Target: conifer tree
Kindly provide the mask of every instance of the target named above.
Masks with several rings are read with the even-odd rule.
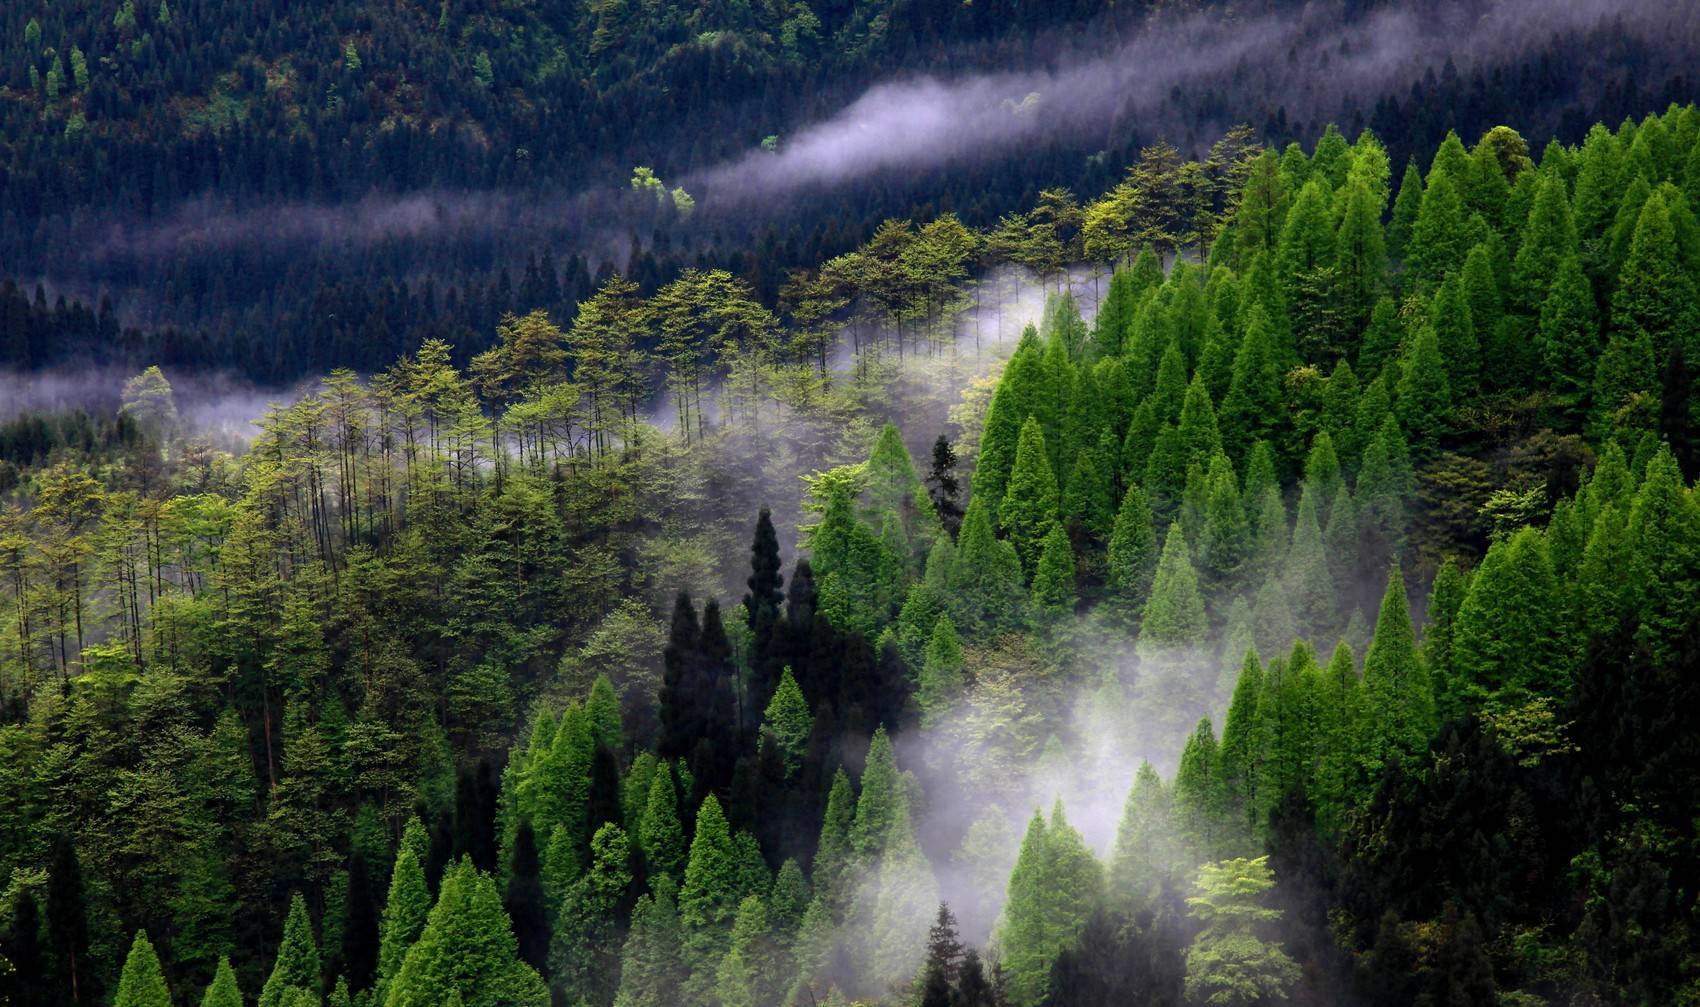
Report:
[[[831,914],[840,911],[844,903],[847,874],[852,868],[853,849],[851,843],[851,831],[855,816],[856,798],[847,774],[841,768],[835,771],[829,791],[813,865],[813,883],[816,901],[822,901]]]
[[[1149,595],[1150,586],[1157,564],[1157,552],[1153,519],[1148,501],[1138,483],[1130,483],[1122,498],[1107,549],[1107,584],[1110,596],[1116,606],[1126,613],[1141,613]]]
[[[517,944],[501,905],[495,883],[464,858],[446,869],[438,898],[418,939],[409,949],[384,999],[384,1007],[423,1007],[442,1003],[451,995],[466,1007],[548,1007],[549,991],[537,973],[518,959]]]
[[[971,503],[978,500],[987,510],[988,516],[997,515],[1015,462],[1019,441],[1025,421],[1041,406],[1044,366],[1036,338],[1030,344],[1024,335],[1022,343],[1010,360],[988,406],[972,483]]]
[[[1449,391],[1460,401],[1467,399],[1475,393],[1480,380],[1481,346],[1476,327],[1458,275],[1452,274],[1441,283],[1430,304],[1429,320],[1436,337],[1442,359],[1445,364]]]
[[[784,761],[787,779],[801,767],[805,749],[813,727],[813,719],[806,700],[796,682],[789,667],[785,667],[778,686],[764,713],[763,734],[773,738]]]
[[[1556,265],[1556,273],[1550,280],[1549,292],[1540,309],[1539,329],[1541,354],[1546,382],[1550,382],[1556,406],[1571,430],[1579,429],[1586,412],[1595,372],[1602,348],[1594,299],[1578,257],[1572,253],[1561,258]]]
[[[201,1002],[201,1007],[243,1007],[243,1002],[234,971],[231,966],[228,957],[222,957],[212,981],[208,987]]]
[[[1465,215],[1456,186],[1456,179],[1442,171],[1431,171],[1412,230],[1405,258],[1407,272],[1420,289],[1430,290],[1438,285],[1448,272],[1460,268],[1470,245]]]
[[[1235,359],[1232,380],[1220,413],[1221,442],[1231,459],[1246,460],[1253,443],[1259,440],[1277,441],[1284,414],[1281,380],[1282,372],[1271,321],[1262,305],[1253,305],[1247,317],[1245,333]]]
[[[113,1003],[114,1007],[173,1007],[158,957],[144,931],[138,930],[133,940],[122,970]]]
[[[1099,464],[1099,451],[1082,449],[1075,457],[1061,500],[1061,515],[1064,527],[1073,542],[1102,547],[1112,533],[1115,509],[1109,470]]]
[[[639,833],[639,845],[643,852],[649,873],[653,877],[665,875],[676,885],[682,879],[686,858],[686,850],[678,810],[678,796],[673,774],[664,763],[655,774],[649,787]]]
[[[960,638],[948,614],[941,614],[935,624],[927,642],[915,699],[921,713],[923,726],[935,722],[953,709],[962,696],[964,686],[963,663]]]
[[[871,740],[861,781],[861,790],[856,803],[855,817],[849,831],[850,849],[862,864],[877,863],[897,811],[902,783],[890,741],[885,729],[880,727]]]
[[[1308,636],[1325,639],[1337,634],[1339,606],[1338,591],[1330,569],[1313,495],[1307,492],[1301,496],[1289,551],[1283,566],[1282,581],[1301,632]]]
[[[1078,601],[1076,589],[1076,572],[1072,545],[1060,522],[1054,522],[1044,541],[1042,551],[1035,571],[1031,597],[1034,613],[1042,621],[1048,623],[1072,612]]]
[[[1108,895],[1111,908],[1128,913],[1153,907],[1166,886],[1174,881],[1172,875],[1179,862],[1179,852],[1176,848],[1169,791],[1149,762],[1141,762],[1118,824],[1108,875]]]
[[[939,890],[932,868],[917,840],[906,793],[901,789],[897,792],[889,830],[885,838],[876,877],[877,897],[873,909],[873,941],[870,977],[882,986],[913,978],[916,949],[922,945],[926,929],[927,907],[938,904]]]
[[[1655,362],[1666,360],[1673,347],[1679,347],[1689,360],[1700,360],[1695,333],[1700,324],[1700,307],[1696,307],[1696,289],[1690,270],[1683,265],[1670,212],[1662,193],[1653,193],[1641,209],[1611,303],[1611,324],[1618,335],[1648,345]]]
[[[696,826],[679,898],[679,914],[687,948],[697,971],[712,972],[712,965],[724,954],[737,904],[737,864],[730,829],[718,801],[712,794],[705,798],[697,815]]]
[[[1183,748],[1173,790],[1173,805],[1176,828],[1188,851],[1196,857],[1208,856],[1219,847],[1227,837],[1227,807],[1219,761],[1219,747],[1209,717],[1204,717],[1199,722]]]
[[[1381,205],[1364,181],[1354,178],[1347,183],[1335,241],[1337,288],[1342,315],[1343,333],[1352,342],[1330,348],[1343,359],[1356,357],[1356,341],[1363,331],[1385,283],[1387,270],[1387,250],[1381,223]]]
[[[752,895],[743,899],[738,908],[727,953],[719,962],[715,978],[715,993],[721,1007],[753,1007],[766,1002],[762,985],[765,960],[767,956],[768,931],[765,905],[759,897]]]
[[[1373,381],[1379,376],[1387,373],[1387,368],[1398,360],[1404,335],[1404,326],[1398,317],[1397,310],[1391,298],[1383,296],[1374,303],[1361,342],[1357,359],[1357,371],[1365,381]]]
[[[1438,451],[1439,441],[1448,428],[1452,402],[1447,366],[1441,352],[1436,332],[1432,327],[1425,326],[1418,331],[1405,359],[1394,408],[1401,426],[1410,439],[1413,450],[1420,457],[1426,458]]]
[[[1199,644],[1207,634],[1208,626],[1197,578],[1181,528],[1176,524],[1170,526],[1142,618],[1139,642],[1141,653],[1153,652],[1166,648],[1181,648]]]
[[[1337,828],[1344,818],[1347,800],[1356,792],[1358,771],[1362,762],[1356,747],[1362,734],[1361,720],[1363,715],[1362,688],[1351,647],[1343,641],[1337,646],[1319,681],[1319,692],[1316,698],[1318,754],[1314,789],[1319,825],[1326,830]]]
[[[1693,491],[1686,489],[1677,462],[1667,446],[1662,446],[1646,464],[1646,472],[1630,511],[1628,533],[1633,556],[1631,571],[1634,609],[1640,621],[1635,631],[1635,643],[1648,654],[1655,667],[1668,669],[1676,666],[1683,636],[1700,606],[1700,509],[1696,504]]]
[[[1401,571],[1396,564],[1391,569],[1371,643],[1366,656],[1363,674],[1366,712],[1364,722],[1366,735],[1360,749],[1365,760],[1364,779],[1375,780],[1385,764],[1414,756],[1425,748],[1434,725],[1434,697],[1428,671],[1417,651]]]
[[[1208,479],[1208,495],[1200,544],[1200,562],[1211,584],[1219,589],[1234,584],[1250,555],[1252,544],[1250,530],[1232,466],[1225,455],[1219,453],[1212,462]]]
[[[1395,260],[1405,259],[1409,242],[1417,219],[1423,196],[1423,185],[1421,173],[1415,161],[1411,160],[1407,164],[1393,206],[1387,237],[1387,249],[1389,257]]]
[[[1259,703],[1263,692],[1263,673],[1255,650],[1247,650],[1225,717],[1220,746],[1218,769],[1222,778],[1222,795],[1235,836],[1250,836],[1256,832],[1255,810],[1261,806],[1256,787],[1260,777],[1261,735]]]
[[[1539,531],[1528,527],[1494,543],[1480,565],[1457,613],[1451,651],[1451,676],[1445,684],[1470,707],[1491,699],[1515,706],[1524,698],[1561,692],[1568,679],[1567,642],[1555,632],[1560,626],[1549,614],[1558,609],[1559,596],[1544,538]]]
[[[956,559],[952,567],[947,596],[953,618],[961,629],[972,634],[993,633],[1014,627],[1022,617],[1025,588],[1020,558],[1012,545],[994,537],[987,507],[977,497],[971,499],[957,545]]]
[[[591,867],[567,889],[555,921],[549,953],[550,976],[554,986],[563,993],[568,1002],[607,1003],[614,997],[618,987],[619,941],[615,913],[631,882],[629,838],[618,825],[610,823],[601,826],[591,840]]]
[[[1048,457],[1044,433],[1037,419],[1030,416],[1023,425],[1007,491],[998,511],[999,523],[1019,557],[1026,575],[1030,578],[1037,565],[1045,536],[1058,517],[1060,500],[1055,472]]]
[[[257,1000],[259,1007],[280,1007],[289,988],[298,988],[308,991],[316,1000],[321,986],[321,960],[305,902],[299,892],[292,896],[282,938],[271,972]]]
[[[1523,229],[1512,270],[1511,289],[1514,304],[1527,314],[1539,312],[1564,260],[1576,254],[1578,243],[1577,231],[1571,215],[1569,199],[1562,179],[1547,178],[1540,181],[1535,200]]]
[[[1010,1004],[1025,1007],[1042,1003],[1052,962],[1071,945],[1104,895],[1103,871],[1077,831],[1067,824],[1059,799],[1048,824],[1037,810],[1023,839],[1009,883],[1009,889],[998,939],[1007,973]]]

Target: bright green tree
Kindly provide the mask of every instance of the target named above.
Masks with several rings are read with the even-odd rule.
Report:
[[[419,938],[410,948],[384,999],[384,1007],[423,1007],[445,1003],[445,997],[454,996],[466,1007],[548,1007],[549,991],[538,974],[518,958],[518,947],[494,881],[465,858],[446,869],[437,898]]]
[[[1360,748],[1365,762],[1363,779],[1377,780],[1382,767],[1392,761],[1411,757],[1424,750],[1435,724],[1433,690],[1428,670],[1417,650],[1401,571],[1396,564],[1390,571],[1373,636],[1365,660],[1363,675],[1366,713],[1363,724],[1366,734]]]
[[[133,940],[122,969],[113,1003],[114,1007],[172,1007],[171,1000],[157,954],[144,931],[138,930]]]
[[[1186,992],[1189,1002],[1230,1007],[1251,1007],[1258,1004],[1280,1002],[1300,978],[1300,967],[1278,945],[1260,938],[1264,928],[1281,919],[1282,911],[1264,906],[1265,896],[1275,883],[1265,856],[1252,859],[1241,858],[1202,865],[1199,871],[1195,895],[1187,899],[1192,917],[1203,926],[1187,951]]]
[[[260,1007],[280,1007],[287,990],[293,987],[308,990],[316,999],[321,985],[321,960],[305,901],[299,892],[292,896],[282,938],[272,969],[257,1001]]]
[[[1042,551],[1035,570],[1031,598],[1033,611],[1038,618],[1047,622],[1056,620],[1072,612],[1078,601],[1073,548],[1061,522],[1052,522],[1051,529],[1044,540]]]
[[[228,957],[222,957],[212,980],[208,987],[201,1003],[201,1007],[243,1007],[243,1001],[234,971],[231,966]]]
[[[813,718],[805,698],[788,665],[783,669],[780,682],[764,713],[763,734],[773,738],[785,764],[787,776],[794,773],[800,768],[813,726]]]
[[[1056,476],[1047,452],[1045,435],[1037,418],[1029,416],[1022,427],[1017,450],[1007,489],[998,512],[999,524],[1020,557],[1025,574],[1030,577],[1037,566],[1045,537],[1058,518],[1060,498]]]
[[[1134,613],[1142,611],[1147,599],[1158,559],[1152,513],[1143,490],[1135,483],[1130,482],[1118,508],[1107,551],[1107,585],[1112,602],[1123,612]]]
[[[998,940],[1007,977],[1010,1003],[1019,1007],[1031,1007],[1043,1002],[1052,963],[1061,952],[1071,946],[1104,894],[1103,870],[1078,832],[1066,823],[1060,799],[1054,807],[1049,824],[1037,810],[1028,826],[1011,877]]]

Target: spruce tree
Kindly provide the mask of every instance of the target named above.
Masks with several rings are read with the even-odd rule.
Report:
[[[1231,458],[1240,461],[1246,460],[1253,444],[1258,440],[1275,441],[1282,429],[1285,413],[1281,381],[1282,371],[1271,322],[1263,305],[1254,305],[1248,314],[1245,333],[1236,357],[1228,394],[1223,402],[1220,414],[1221,444]]]
[[[916,837],[907,795],[901,787],[897,793],[889,830],[885,838],[875,880],[877,895],[873,908],[872,951],[869,976],[880,988],[913,978],[914,954],[926,934],[927,908],[938,903],[939,889],[931,866]]]
[[[1543,536],[1538,530],[1526,528],[1493,544],[1474,576],[1457,614],[1451,650],[1451,677],[1446,684],[1470,707],[1489,700],[1515,705],[1529,697],[1561,693],[1568,679],[1567,642],[1558,634],[1559,624],[1550,614],[1559,608],[1559,595]]]
[[[649,787],[638,839],[651,877],[667,876],[676,887],[682,878],[686,857],[686,850],[678,810],[678,796],[673,773],[664,763],[657,770]]]
[[[1180,858],[1172,821],[1171,794],[1149,762],[1142,762],[1137,771],[1117,827],[1108,876],[1108,895],[1110,908],[1129,914],[1154,907],[1173,877]]]
[[[833,914],[841,911],[848,894],[846,890],[854,865],[851,831],[855,816],[856,797],[847,774],[840,768],[835,771],[829,791],[813,863],[813,882],[816,900],[821,901]]]
[[[1208,479],[1208,494],[1200,545],[1200,563],[1211,584],[1219,590],[1235,584],[1251,552],[1251,533],[1232,466],[1225,455],[1218,454],[1212,462]]]
[[[1456,187],[1456,180],[1445,172],[1435,171],[1428,178],[1405,256],[1406,270],[1419,289],[1430,290],[1439,284],[1448,272],[1461,267],[1470,245],[1465,213]]]
[[[1122,612],[1132,614],[1141,612],[1146,602],[1157,563],[1156,538],[1150,506],[1138,483],[1129,483],[1118,510],[1107,550],[1107,586],[1112,603]]]
[[[1700,506],[1696,505],[1693,491],[1686,488],[1681,472],[1668,447],[1662,446],[1647,463],[1646,472],[1630,510],[1628,533],[1634,556],[1631,571],[1635,612],[1639,619],[1634,639],[1656,668],[1676,668],[1685,634],[1692,624],[1693,614],[1700,609]]]
[[[1538,313],[1546,300],[1563,261],[1577,254],[1578,238],[1564,181],[1557,178],[1545,178],[1539,184],[1535,200],[1519,240],[1512,270],[1511,291],[1514,305],[1525,313]]]
[[[977,497],[971,499],[958,543],[947,595],[953,618],[966,633],[994,633],[1016,627],[1023,615],[1025,587],[1020,558],[1012,545],[994,537],[987,507]]]
[[[1387,234],[1387,253],[1393,260],[1404,260],[1407,250],[1423,198],[1423,185],[1421,173],[1415,161],[1411,160],[1407,164],[1394,202]]]
[[[877,729],[870,743],[856,806],[855,817],[849,832],[850,848],[862,864],[877,864],[896,812],[902,783],[890,741],[885,728]]]
[[[1202,718],[1185,743],[1177,770],[1172,799],[1177,833],[1194,856],[1208,856],[1220,847],[1228,835],[1228,810],[1219,763],[1219,747],[1209,717]]]
[[[1255,789],[1261,774],[1259,763],[1261,730],[1259,705],[1263,690],[1263,672],[1255,651],[1249,650],[1244,653],[1243,663],[1228,706],[1221,738],[1218,767],[1222,780],[1222,793],[1235,841],[1255,834],[1258,824],[1254,812],[1262,805]]]

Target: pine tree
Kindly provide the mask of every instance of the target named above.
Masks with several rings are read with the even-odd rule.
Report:
[[[1083,449],[1076,456],[1061,500],[1061,515],[1064,527],[1072,540],[1083,544],[1100,546],[1107,541],[1113,530],[1115,507],[1108,470],[1098,464],[1099,451]]]
[[[1024,337],[1021,345],[1007,364],[989,405],[982,431],[980,448],[971,485],[970,510],[974,502],[982,503],[990,516],[997,515],[1013,468],[1025,421],[1042,407],[1044,365],[1036,337],[1031,343]]]
[[[1356,341],[1364,329],[1385,283],[1387,270],[1387,249],[1381,222],[1382,205],[1364,181],[1354,178],[1346,184],[1344,205],[1335,239],[1337,286],[1345,335],[1354,342],[1332,348],[1345,360],[1356,356]]]
[[[933,871],[917,840],[907,795],[901,786],[896,795],[889,832],[885,836],[876,878],[877,893],[872,916],[872,958],[868,975],[881,988],[914,976],[916,951],[923,941],[927,907],[938,904],[939,890]]]
[[[1301,632],[1310,637],[1326,639],[1336,634],[1339,608],[1338,592],[1331,572],[1312,494],[1306,493],[1301,496],[1290,548],[1284,563],[1281,580]]]
[[[813,882],[816,900],[821,901],[834,913],[841,911],[848,895],[846,888],[854,865],[851,832],[855,816],[856,798],[848,776],[841,768],[835,771],[829,791],[813,865]]]
[[[549,958],[551,980],[569,1002],[608,1003],[616,993],[619,946],[616,911],[632,881],[630,841],[622,828],[612,823],[602,825],[591,839],[591,863],[589,869],[571,884],[561,902],[550,943]]]
[[[1047,453],[1045,435],[1037,419],[1030,416],[1022,427],[1018,446],[1006,493],[998,511],[999,523],[1020,558],[1025,575],[1030,578],[1037,566],[1045,536],[1058,517],[1060,501],[1055,473]]]
[[[171,1007],[171,1001],[159,960],[144,931],[137,930],[122,970],[113,1003],[115,1007]]]
[[[962,696],[965,683],[960,638],[948,613],[939,616],[927,641],[916,698],[924,726],[935,723],[954,709]]]
[[[282,939],[270,974],[259,996],[258,1007],[278,1007],[283,1004],[286,992],[292,987],[306,990],[316,998],[321,987],[321,960],[305,902],[300,893],[295,893],[292,897]]]
[[[227,957],[222,957],[212,981],[208,987],[201,1002],[201,1007],[242,1007],[243,1001],[234,972]]]
[[[1700,508],[1696,504],[1693,491],[1686,489],[1676,461],[1668,447],[1661,446],[1650,460],[1630,512],[1628,532],[1634,555],[1631,571],[1635,611],[1640,620],[1635,632],[1635,645],[1645,651],[1656,668],[1674,668],[1678,662],[1683,637],[1700,605]]]
[[[1232,466],[1225,455],[1217,454],[1210,467],[1204,525],[1200,541],[1200,563],[1212,585],[1219,590],[1234,584],[1250,556],[1252,542],[1250,530]]]

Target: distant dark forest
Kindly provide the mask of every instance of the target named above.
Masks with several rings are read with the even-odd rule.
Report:
[[[816,263],[862,244],[884,218],[926,219],[949,210],[975,228],[1059,185],[1089,197],[1110,188],[1143,147],[1164,136],[1190,153],[1233,122],[1246,122],[1270,145],[1315,141],[1325,121],[1376,132],[1396,165],[1438,145],[1450,128],[1472,137],[1513,118],[1536,149],[1552,137],[1579,143],[1587,123],[1635,118],[1697,96],[1688,67],[1620,23],[1549,38],[1512,56],[1459,71],[1449,62],[1375,93],[1342,94],[1337,105],[1292,114],[1262,68],[1242,65],[1210,87],[1174,88],[1162,113],[1108,116],[1099,135],[1053,140],[1011,156],[866,179],[823,197],[755,217],[702,204],[689,222],[640,195],[558,214],[544,201],[515,228],[452,228],[430,240],[273,241],[266,209],[282,204],[334,207],[394,193],[504,192],[518,201],[598,186],[617,192],[638,163],[672,180],[835,112],[871,83],[912,70],[944,75],[1037,66],[1065,38],[1131,38],[1144,20],[1190,6],[1148,3],[909,0],[665,4],[541,2],[523,7],[477,2],[427,4],[139,3],[64,2],[9,11],[0,51],[0,277],[0,364],[23,370],[85,362],[220,368],[271,384],[343,366],[373,371],[432,337],[451,341],[462,364],[490,346],[501,315],[543,307],[564,323],[605,277],[619,271],[650,292],[691,266],[731,269],[773,304],[789,267]],[[185,207],[244,214],[255,235],[233,245],[105,246],[106,235],[195,217]],[[1331,32],[1388,5],[1348,1],[1332,16],[1308,10],[1323,65]],[[1234,4],[1234,18],[1298,4]]]

